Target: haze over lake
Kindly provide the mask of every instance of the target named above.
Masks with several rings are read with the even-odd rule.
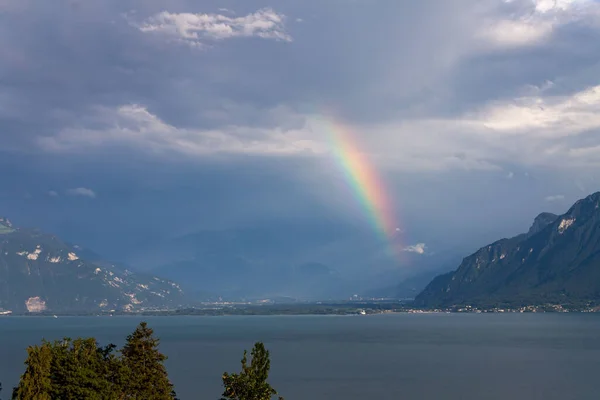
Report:
[[[600,316],[592,314],[432,314],[422,315],[399,314],[361,317],[316,316],[216,317],[162,317],[146,318],[162,341],[161,350],[169,356],[167,367],[181,399],[218,399],[221,392],[220,377],[223,371],[237,372],[244,348],[249,349],[255,341],[264,341],[272,355],[272,383],[287,400],[453,399],[597,399],[597,373],[600,369]],[[10,317],[0,319],[0,380],[6,388],[13,386],[24,369],[25,346],[40,342],[42,337],[56,339],[66,336],[94,336],[103,344],[110,342],[120,345],[141,319],[137,317]]]

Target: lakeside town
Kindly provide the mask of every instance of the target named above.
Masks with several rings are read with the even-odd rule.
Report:
[[[97,312],[65,312],[61,313],[39,312],[14,313],[9,310],[0,310],[0,316],[107,316],[130,315],[157,316],[189,316],[282,315],[370,315],[400,313],[410,314],[461,313],[565,313],[573,312],[586,313],[600,312],[600,306],[593,303],[575,305],[563,304],[548,304],[513,306],[496,306],[488,307],[465,305],[457,305],[440,308],[430,308],[413,306],[410,301],[404,300],[391,299],[313,302],[278,303],[268,299],[253,301],[228,301],[206,302],[192,306],[177,308],[142,308],[134,310],[122,309],[114,309]]]

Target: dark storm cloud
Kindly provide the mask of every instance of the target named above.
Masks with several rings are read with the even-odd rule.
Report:
[[[213,128],[229,124],[272,126],[291,124],[272,110],[285,105],[296,111],[319,112],[321,105],[334,105],[345,115],[371,120],[400,112],[420,97],[424,101],[436,72],[436,58],[444,36],[459,32],[456,19],[443,26],[439,21],[457,4],[426,2],[405,4],[399,9],[397,2],[383,1],[375,8],[364,2],[315,2],[278,5],[277,11],[288,16],[285,25],[294,43],[274,43],[259,39],[237,39],[221,43],[208,42],[209,48],[199,51],[141,32],[134,25],[165,9],[171,12],[217,12],[221,3],[169,2],[112,1],[99,3],[64,1],[27,1],[5,8],[0,17],[0,51],[3,55],[0,70],[3,111],[0,115],[4,139],[20,143],[32,135],[52,135],[65,126],[74,125],[95,106],[116,107],[129,103],[143,104],[165,121],[181,127]],[[236,11],[236,15],[245,15],[269,4],[259,2],[230,2],[228,8]],[[293,127],[301,126],[301,121],[295,121]],[[302,24],[295,20],[302,16]]]
[[[547,41],[539,45],[505,49],[495,52],[486,52],[475,54],[462,60],[459,67],[455,69],[448,82],[454,101],[447,103],[448,107],[442,113],[459,113],[467,111],[475,106],[502,99],[510,101],[513,97],[535,94],[536,89],[545,89],[546,95],[571,95],[599,83],[597,71],[600,67],[600,29],[584,24],[570,23],[555,30]]]
[[[596,174],[584,169],[597,158],[599,98],[586,91],[598,84],[599,22],[593,13],[579,14],[574,7],[548,12],[542,1],[461,0],[385,1],[195,1],[187,0],[33,1],[0,1],[0,138],[2,142],[0,207],[28,225],[38,225],[109,246],[142,237],[279,219],[320,220],[329,215],[368,224],[366,216],[337,166],[325,157],[303,154],[316,150],[325,133],[307,123],[312,115],[332,110],[347,123],[386,180],[390,200],[398,208],[413,243],[438,241],[477,236],[483,225],[502,232],[518,233],[550,195],[564,194],[566,202],[597,185]],[[227,18],[251,16],[269,9],[283,20],[272,25],[257,24],[247,32]],[[211,26],[190,39],[177,30],[196,16],[225,22],[223,27]],[[98,195],[95,199],[64,195],[74,189],[87,189]],[[158,21],[171,23],[167,30],[140,29]],[[171,19],[160,19],[161,12],[168,12]]]
[[[301,128],[304,120],[289,114],[322,112],[328,106],[350,121],[379,123],[404,118],[425,118],[460,115],[472,107],[492,100],[509,99],[528,85],[542,86],[547,81],[561,81],[563,90],[579,91],[594,79],[591,70],[587,81],[574,83],[576,72],[598,64],[598,29],[574,21],[557,27],[548,41],[535,46],[481,50],[473,41],[484,24],[477,20],[493,13],[494,18],[509,18],[516,13],[532,13],[532,3],[526,1],[502,2],[429,1],[415,2],[381,1],[376,5],[363,1],[292,2],[273,5],[263,1],[241,2],[174,2],[129,0],[97,3],[72,1],[45,2],[39,1],[10,2],[1,15],[0,112],[3,136],[6,141],[22,143],[32,136],[53,135],[63,128],[83,125],[82,116],[89,115],[98,106],[113,108],[126,104],[141,104],[165,122],[181,128],[212,129],[230,125]],[[200,50],[136,28],[161,11],[173,13],[222,13],[219,8],[232,10],[231,17],[247,15],[268,7],[285,16],[285,32],[294,42],[276,42],[259,38],[236,38],[220,41],[206,40],[207,49]]]
[[[260,47],[260,43],[235,45],[224,51],[217,47],[204,51],[194,51],[188,47],[167,42],[145,34],[132,25],[132,21],[142,20],[166,8],[174,12],[180,11],[215,12],[216,8],[204,3],[202,9],[191,2],[168,2],[113,1],[100,3],[59,1],[51,3],[42,1],[28,1],[5,8],[0,15],[0,55],[1,122],[3,139],[20,143],[35,135],[52,135],[65,126],[78,125],[80,117],[90,113],[90,108],[99,106],[112,107],[134,103],[143,104],[167,122],[183,127],[207,128],[230,124],[275,126],[281,122],[269,109],[283,104],[281,93],[285,96],[285,84],[269,76],[279,70],[276,60],[282,57],[279,46]]]

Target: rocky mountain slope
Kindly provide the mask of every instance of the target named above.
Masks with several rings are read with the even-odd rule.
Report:
[[[456,271],[436,277],[415,299],[416,304],[426,306],[443,306],[467,304],[476,305],[487,305],[496,303],[515,304],[538,304],[547,302],[568,303],[600,300],[600,191],[577,202],[562,216],[546,213],[540,214],[535,220],[529,232],[510,239],[503,239],[480,249],[464,259]]]
[[[37,230],[16,228],[5,218],[0,218],[0,310],[9,311],[14,313],[47,311],[58,312],[116,310],[133,311],[145,308],[160,308],[175,307],[183,302],[183,293],[176,283],[156,277],[139,275],[98,260],[90,261],[81,256],[86,252],[80,248],[64,242],[54,235],[43,233]]]

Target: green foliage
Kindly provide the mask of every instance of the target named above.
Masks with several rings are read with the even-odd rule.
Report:
[[[43,400],[51,400],[53,389],[51,374],[53,351],[52,347],[49,343],[45,342],[40,346],[32,346],[27,349],[28,356],[25,362],[26,370],[21,378],[18,386],[14,389],[12,398],[16,400],[36,399]]]
[[[111,354],[115,346],[99,347],[94,338],[73,340],[66,338],[61,341],[49,342],[44,341],[41,346],[33,346],[28,349],[27,368],[18,385],[13,392],[13,399],[62,399],[66,400],[85,399],[119,399],[121,391],[115,380],[114,370],[119,361]]]
[[[25,362],[26,368],[18,384],[13,390],[12,400],[89,400],[177,400],[173,385],[170,381],[164,363],[167,357],[158,351],[159,340],[144,321],[127,338],[126,344],[119,352],[115,352],[116,346],[111,344],[105,347],[100,347],[94,338],[80,338],[73,340],[69,338],[53,342],[43,341],[41,345],[30,346],[27,350],[28,356]],[[270,356],[264,345],[259,342],[254,345],[249,363],[246,350],[241,361],[242,369],[238,374],[224,373],[222,377],[224,389],[222,400],[270,400],[279,393],[267,382],[270,369]]]
[[[175,395],[172,383],[169,381],[167,372],[163,362],[168,358],[158,351],[159,339],[153,336],[153,330],[147,327],[146,323],[142,322],[134,332],[127,337],[127,343],[121,351],[122,355],[123,375],[124,380],[123,385],[127,398],[136,399],[153,400],[174,399]]]
[[[69,400],[112,400],[135,399],[153,400],[176,399],[163,362],[167,358],[158,351],[158,339],[154,338],[152,330],[145,323],[141,323],[133,334],[129,335],[119,357],[114,352],[116,347],[112,344],[105,347],[99,347],[95,339],[91,338],[85,339],[80,338],[73,340],[66,338],[60,341],[50,342],[44,341],[38,346],[30,346],[27,350],[28,356],[25,362],[26,369],[12,395],[13,400],[50,400],[54,399]]]
[[[270,369],[270,361],[269,352],[265,347],[263,343],[257,342],[251,352],[252,359],[249,366],[247,358],[247,351],[244,351],[244,355],[241,361],[242,369],[239,374],[230,374],[225,372],[222,377],[224,389],[222,400],[269,400],[278,393],[267,381]],[[284,400],[280,396],[279,400]]]
[[[66,400],[85,399],[97,400],[106,399],[116,399],[120,390],[113,379],[111,366],[118,363],[111,353],[115,346],[110,345],[105,348],[99,347],[95,339],[94,338],[72,340],[66,339],[61,342],[55,342],[53,346],[52,373],[53,388],[52,397]]]

